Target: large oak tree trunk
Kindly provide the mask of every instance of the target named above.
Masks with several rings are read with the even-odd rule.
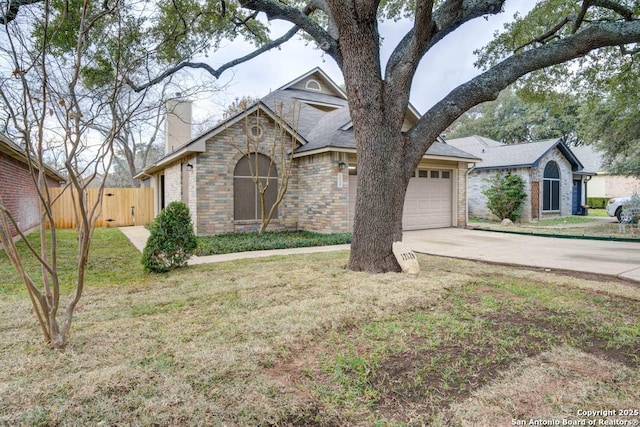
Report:
[[[358,150],[358,162],[357,193],[352,244],[349,268],[356,271],[379,272],[401,271],[392,251],[393,242],[402,240],[402,221],[404,200],[408,182],[405,178],[401,152],[396,141],[381,128],[373,128],[368,136],[368,144],[363,144]]]
[[[377,28],[376,7],[364,8],[360,5],[352,4],[349,13],[341,14],[337,22],[340,33],[340,45],[342,52],[342,69],[345,80],[358,157],[357,170],[358,174],[353,236],[349,266],[351,270],[376,273],[401,271],[392,251],[392,243],[402,239],[402,222],[404,199],[408,182],[406,170],[412,169],[411,162],[407,163],[405,156],[406,138],[401,132],[408,102],[408,95],[400,96],[390,93],[389,88],[381,76],[379,52],[379,34]]]
[[[353,235],[349,265],[350,270],[375,273],[400,271],[400,267],[391,251],[393,242],[402,240],[402,223],[404,200],[409,179],[407,171],[414,170],[413,162],[406,159],[405,154],[406,137],[401,132],[405,111],[389,111],[390,105],[385,101],[384,84],[381,79],[372,78],[376,73],[360,74],[367,67],[363,64],[352,64],[358,61],[350,61],[352,67],[356,70],[353,74],[345,71],[346,79],[354,88],[351,92],[360,95],[350,98],[349,102],[354,129],[357,152],[357,191]]]

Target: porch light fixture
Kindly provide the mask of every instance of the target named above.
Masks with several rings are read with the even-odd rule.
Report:
[[[347,164],[345,162],[341,161],[339,162],[338,163],[338,167],[340,170],[344,170],[347,169]]]
[[[188,163],[187,165],[186,165],[189,171],[192,171],[194,167],[193,164]]]

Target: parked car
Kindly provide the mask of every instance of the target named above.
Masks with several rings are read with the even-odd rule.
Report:
[[[633,196],[624,196],[622,197],[613,198],[609,200],[606,209],[608,215],[612,217],[616,217],[620,222],[623,205],[627,203],[631,200]]]

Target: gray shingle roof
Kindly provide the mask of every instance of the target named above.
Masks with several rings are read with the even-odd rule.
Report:
[[[602,154],[592,147],[590,146],[579,146],[577,147],[571,147],[571,149],[578,158],[583,165],[585,171],[593,173],[604,172],[604,169],[602,165]]]
[[[483,160],[477,165],[476,169],[499,169],[521,167],[536,167],[544,155],[557,146],[565,156],[571,163],[574,171],[583,170],[583,166],[573,152],[563,143],[558,139],[551,139],[526,143],[516,144],[505,144],[482,137],[475,136],[471,137],[448,140],[447,143],[451,145],[472,153]]]
[[[490,147],[495,147],[504,145],[503,143],[484,137],[476,135],[472,135],[472,136],[447,140],[447,144],[448,144],[472,154],[477,157],[483,158],[482,154]]]
[[[345,130],[341,129],[351,121],[348,103],[345,99],[328,94],[291,88],[286,85],[284,87],[269,94],[260,100],[273,111],[278,112],[278,105],[282,105],[286,121],[304,137],[307,143],[297,149],[295,153],[304,153],[328,148],[343,149],[356,149],[353,128]],[[426,155],[471,159],[479,158],[462,149],[439,142],[435,142],[427,151]],[[296,111],[299,116],[298,123],[290,123],[291,111]],[[328,111],[333,105],[336,109],[332,111]]]
[[[291,86],[301,80],[299,78],[275,91],[271,92],[260,100],[264,106],[284,120],[293,130],[303,137],[306,143],[297,149],[296,153],[306,153],[318,150],[331,149],[356,149],[353,129],[344,127],[351,122],[348,104],[340,90],[333,82],[329,81],[329,86],[333,89],[337,88],[334,94],[309,90],[302,90]],[[219,129],[246,113],[238,114],[184,145],[174,152],[170,153],[148,168],[143,173],[149,173],[161,167],[180,153],[188,154],[186,149],[212,134]],[[427,151],[427,155],[450,157],[463,160],[477,160],[480,156],[475,156],[459,148],[437,141]],[[318,77],[322,80],[331,80],[319,69],[306,74],[307,77]],[[257,108],[258,102],[248,109]],[[410,109],[410,113],[417,114],[414,109]]]
[[[276,113],[280,114],[280,105],[282,108],[283,118],[306,139],[315,125],[327,115],[327,112],[313,106],[309,103],[316,103],[332,105],[339,109],[343,109],[347,107],[347,102],[340,98],[325,94],[293,89],[276,90],[261,99],[261,101]],[[297,123],[291,123],[292,119],[292,113],[299,114],[297,118]]]

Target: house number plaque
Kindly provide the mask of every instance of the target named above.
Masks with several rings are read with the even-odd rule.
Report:
[[[393,245],[392,250],[398,262],[401,267],[403,272],[411,274],[417,274],[421,271],[415,253],[405,244],[401,242],[394,242]]]

